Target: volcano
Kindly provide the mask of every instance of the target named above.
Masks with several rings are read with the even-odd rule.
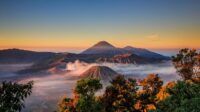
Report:
[[[81,53],[82,54],[102,54],[100,55],[105,54],[110,54],[114,55],[117,54],[122,53],[120,49],[117,48],[109,43],[105,41],[101,41],[99,42],[86,50]]]
[[[169,60],[169,57],[164,56],[160,54],[150,51],[146,49],[141,48],[137,48],[130,46],[129,46],[122,48],[118,48],[109,43],[105,41],[101,41],[91,47],[82,52],[81,54],[98,55],[100,58],[100,56],[107,57],[105,56],[110,57],[112,57],[116,55],[129,54],[133,54],[141,57],[144,58],[152,59],[157,61],[158,60]]]
[[[92,67],[80,75],[81,78],[87,78],[87,77],[92,78],[96,78],[106,81],[104,80],[110,81],[115,77],[118,75],[121,75],[119,74],[110,68],[105,66],[92,66]]]

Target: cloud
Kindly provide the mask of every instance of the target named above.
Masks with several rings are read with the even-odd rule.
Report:
[[[156,33],[148,36],[147,37],[148,39],[153,40],[159,40],[160,36],[160,35]]]
[[[82,62],[78,60],[74,61],[76,62],[71,62],[67,63],[66,70],[70,71],[70,74],[77,75],[79,76],[80,75],[91,67],[94,66],[99,65],[94,63],[90,64],[87,63],[83,62]]]

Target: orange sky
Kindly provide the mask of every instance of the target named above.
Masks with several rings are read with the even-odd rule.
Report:
[[[84,49],[98,42],[98,41],[105,40],[118,47],[124,47],[128,45],[136,47],[146,48],[153,49],[160,49],[181,48],[186,48],[184,47],[193,48],[200,48],[200,34],[189,34],[185,33],[180,35],[181,34],[176,34],[172,35],[168,34],[162,34],[157,33],[146,35],[142,34],[138,35],[131,34],[127,35],[128,34],[114,35],[113,34],[107,35],[100,35],[95,37],[95,34],[94,34],[90,36],[85,36],[84,34],[79,36],[75,35],[76,36],[64,34],[62,35],[58,35],[58,38],[54,38],[52,34],[51,36],[53,37],[48,37],[48,35],[40,34],[35,35],[33,34],[26,34],[28,33],[18,35],[18,34],[11,35],[9,34],[5,34],[3,35],[0,34],[0,48],[20,48],[37,49],[41,48],[46,49]],[[191,37],[188,36],[191,35]]]
[[[121,1],[111,0],[107,2],[96,1],[90,2],[86,0],[85,2],[77,1],[56,1],[46,2],[38,0],[30,1],[23,1],[13,3],[10,1],[0,1],[0,49],[9,48],[20,48],[38,50],[44,49],[46,50],[65,51],[65,49],[70,50],[81,50],[87,48],[100,41],[105,40],[118,47],[124,47],[128,45],[136,47],[151,49],[161,49],[188,48],[200,48],[200,1],[185,0],[179,1],[160,1],[152,2],[148,0],[135,1],[125,0]]]

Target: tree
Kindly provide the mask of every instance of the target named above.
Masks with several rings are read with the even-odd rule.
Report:
[[[154,108],[154,110],[157,106],[157,104],[156,104],[158,100],[157,95],[160,91],[162,87],[163,83],[163,81],[158,77],[160,76],[153,74],[151,74],[147,76],[148,77],[140,81],[139,82],[139,83],[142,88],[142,89],[143,90],[139,91],[138,96],[137,109],[141,111],[142,112],[147,112],[149,109]]]
[[[102,88],[102,84],[101,84],[99,79],[91,78],[84,78],[86,79],[79,80],[77,83],[77,84],[75,88],[75,92],[78,93],[83,96],[92,96],[96,93],[95,92]]]
[[[0,112],[15,112],[19,111],[20,112],[24,106],[23,101],[24,103],[25,98],[31,94],[32,90],[33,83],[32,81],[27,83],[28,84],[21,84],[9,82],[5,82],[5,81],[0,84]]]
[[[182,49],[182,51],[181,49],[177,55],[172,57],[173,61],[172,59],[174,65],[177,70],[177,71],[179,74],[183,79],[184,80],[191,80],[198,79],[200,78],[200,74],[198,73],[200,73],[199,69],[200,71],[199,64],[199,56],[197,52],[195,51],[197,50]]]
[[[100,111],[101,107],[100,109],[100,105],[99,103],[96,99],[94,95],[95,95],[95,92],[102,88],[102,83],[101,85],[100,80],[96,79],[86,78],[88,79],[83,79],[79,81],[78,81],[77,85],[75,89],[75,92],[79,94],[80,95],[80,99],[79,99],[77,104],[76,107],[79,112],[91,112]]]
[[[76,109],[75,104],[75,100],[67,97],[66,97],[62,98],[62,99],[59,103],[59,112],[77,112]]]
[[[111,81],[111,85],[106,88],[105,92],[100,98],[101,101],[106,112],[132,112],[136,111],[134,106],[136,102],[136,91],[138,90],[136,82],[136,80],[130,79],[126,79],[122,76],[117,76],[116,78]]]
[[[98,90],[102,88],[102,83],[101,85],[100,80],[91,78],[85,78],[87,79],[82,79],[78,81],[74,91],[74,99],[71,99],[66,97],[63,99],[59,105],[60,109],[60,112],[100,112],[101,110],[102,109],[100,104],[95,96],[95,94]]]
[[[197,53],[196,50],[182,49],[177,55],[173,57],[173,63],[179,74],[183,79],[183,81],[178,81],[175,83],[168,83],[164,90],[161,91],[163,92],[159,92],[165,94],[163,99],[158,102],[157,104],[157,108],[156,110],[152,110],[149,112],[199,112],[200,110],[200,64],[200,54]]]
[[[159,94],[158,92],[157,97],[158,101],[164,100],[171,95],[168,94],[170,93],[165,92],[168,90],[166,89],[173,88],[176,84],[176,82],[174,81],[170,82],[169,81],[166,85],[162,86],[162,89],[161,87]]]
[[[195,62],[194,72],[194,76],[193,80],[195,83],[199,83],[200,85],[200,53],[194,58],[196,59]]]
[[[158,105],[156,112],[199,112],[200,110],[200,85],[192,82],[187,81],[178,81],[176,85],[172,88],[168,88],[166,92],[167,92],[170,96],[166,98],[166,99],[159,102]]]

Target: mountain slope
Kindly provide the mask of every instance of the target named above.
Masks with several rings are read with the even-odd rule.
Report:
[[[133,53],[139,56],[141,56],[147,58],[162,59],[169,59],[169,58],[160,54],[150,51],[146,49],[140,48],[130,47],[132,46],[128,46],[121,49],[128,51],[126,52],[129,52]]]
[[[110,81],[111,80],[118,75],[120,75],[118,73],[108,67],[104,66],[94,66],[92,67],[80,75],[81,78],[87,78],[88,77],[93,78],[97,78],[102,80],[106,80]]]
[[[24,50],[16,49],[8,49],[4,50],[0,50],[0,63],[34,63],[39,61],[42,60],[46,59],[51,58],[57,55],[56,53],[46,52],[37,52]]]
[[[105,64],[105,62],[110,63],[114,63],[129,64],[142,64],[153,63],[157,61],[146,58],[133,54],[119,54],[121,55],[116,55],[110,58],[100,58],[96,61],[100,63],[104,62]]]
[[[81,53],[82,54],[93,54],[104,55],[102,54],[106,55],[110,55],[112,56],[122,54],[134,54],[140,56],[144,58],[147,58],[159,60],[165,60],[169,59],[169,58],[160,54],[150,51],[146,49],[139,48],[135,48],[130,46],[128,46],[124,48],[117,48],[112,45],[109,43],[105,41],[102,41],[89,48]]]
[[[115,47],[109,43],[105,41],[101,41],[99,42],[86,50],[81,53],[82,54],[113,54],[111,55],[116,54],[122,53],[121,50]]]
[[[47,70],[62,64],[64,60],[64,56],[62,55],[56,55],[56,56],[49,58],[44,59],[39,61],[35,63],[30,67],[23,70],[18,71],[17,73],[22,74],[35,73],[43,70]]]

